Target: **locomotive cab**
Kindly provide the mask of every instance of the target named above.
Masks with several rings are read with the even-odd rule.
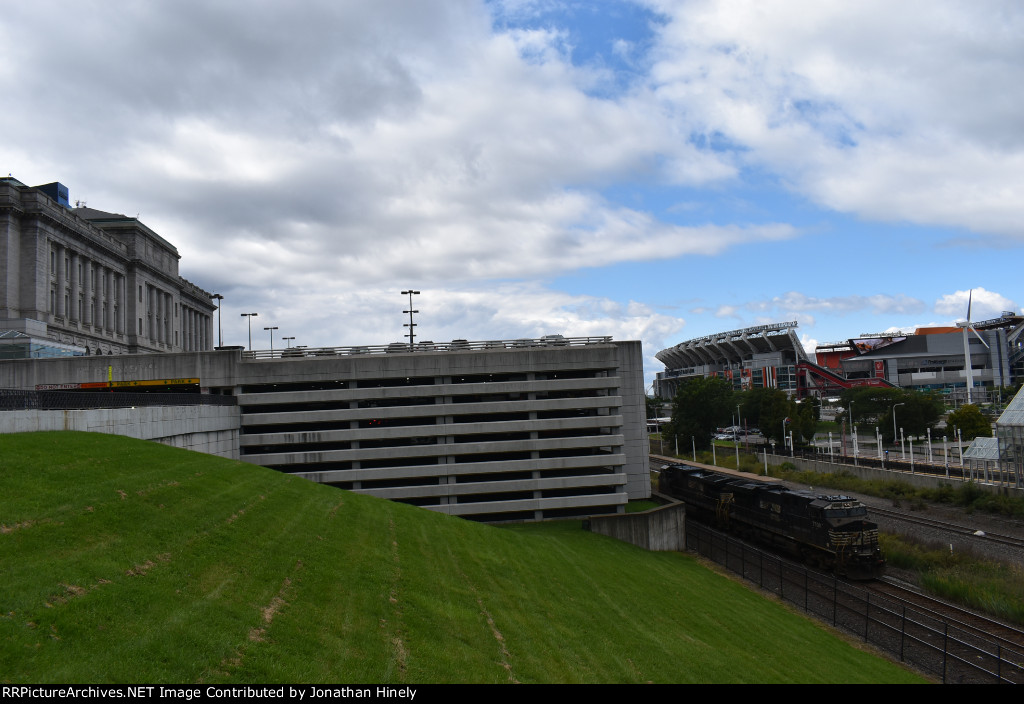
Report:
[[[867,507],[856,499],[846,496],[821,496],[812,504],[820,516],[822,524],[827,530],[827,547],[836,554],[837,568],[852,577],[861,578],[879,577],[884,566],[879,543],[877,525],[867,519]]]

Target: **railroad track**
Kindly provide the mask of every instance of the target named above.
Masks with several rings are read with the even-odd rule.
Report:
[[[877,615],[879,610],[887,611],[894,622],[898,615],[902,622],[901,631],[918,630],[918,642],[925,644],[936,652],[941,650],[946,653],[943,666],[945,682],[965,682],[988,681],[993,674],[1001,682],[1024,684],[1024,632],[1020,629],[927,595],[890,577],[883,577],[873,582],[856,584],[872,594],[872,603],[879,621],[884,621],[886,617]],[[906,627],[908,622],[921,628]]]
[[[932,519],[909,515],[903,512],[870,506],[868,510],[871,514],[935,529],[939,529],[953,533],[968,536],[1017,548],[1024,549],[1024,539],[1012,536],[1006,536],[948,522],[948,521]]]
[[[898,601],[903,605],[912,605],[922,615],[942,621],[961,635],[979,643],[986,643],[1018,653],[1016,663],[1024,667],[1024,630],[971,611],[957,605],[933,597],[892,577],[885,576],[872,582],[855,584],[876,593]]]

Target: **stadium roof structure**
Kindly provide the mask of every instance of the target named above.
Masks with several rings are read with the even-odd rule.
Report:
[[[683,342],[657,353],[655,357],[670,369],[674,369],[713,364],[739,364],[755,355],[781,351],[792,351],[797,362],[810,360],[794,330],[799,326],[795,320],[790,322],[772,323],[708,335]]]

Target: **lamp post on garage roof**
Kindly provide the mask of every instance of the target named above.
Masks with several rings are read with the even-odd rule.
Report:
[[[273,357],[273,331],[278,330],[278,326],[273,326],[269,327],[264,327],[264,331],[270,331],[270,345],[271,357]]]
[[[212,295],[212,299],[217,300],[218,328],[218,347],[223,347],[221,317],[221,307],[224,296],[216,293]]]
[[[251,327],[251,318],[258,316],[258,313],[252,312],[254,313],[243,313],[239,315],[242,317],[247,317],[248,319],[249,344],[248,347],[251,352],[252,348]]]

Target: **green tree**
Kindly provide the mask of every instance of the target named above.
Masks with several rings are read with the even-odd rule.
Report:
[[[646,395],[646,419],[651,420],[658,417],[661,404],[660,399]]]
[[[841,397],[841,404],[848,410],[853,403],[852,422],[856,424],[874,424],[879,428],[886,442],[892,442],[899,439],[899,428],[904,428],[904,435],[922,436],[940,420],[944,409],[943,402],[934,394],[896,388],[861,387],[845,391]],[[895,408],[897,434],[894,438],[893,421],[893,412]]]
[[[992,437],[991,421],[984,415],[975,404],[965,404],[947,417],[947,428],[959,428],[963,440],[972,440],[978,437]]]
[[[698,449],[706,449],[710,447],[711,435],[715,428],[727,422],[735,411],[731,384],[726,380],[716,377],[690,378],[681,383],[673,402],[672,420],[667,429],[668,434],[678,438],[680,446],[689,446],[692,438]]]

